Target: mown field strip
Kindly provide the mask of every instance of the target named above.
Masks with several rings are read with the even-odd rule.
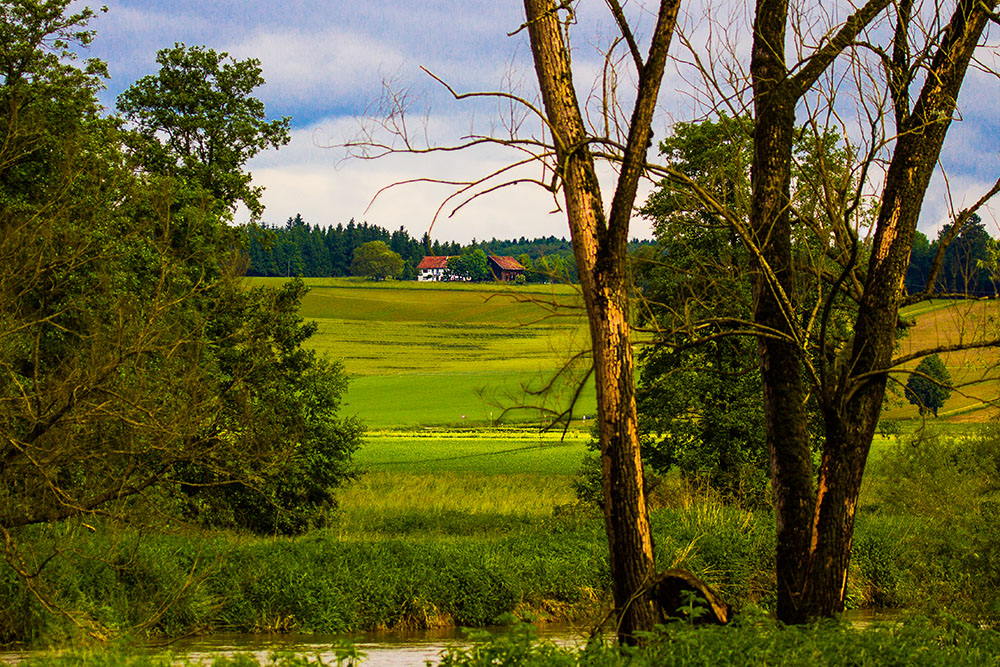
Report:
[[[355,460],[362,470],[371,472],[394,471],[415,473],[448,471],[477,473],[491,475],[523,474],[546,475],[575,475],[585,452],[589,435],[571,430],[564,439],[559,434],[484,430],[469,432],[424,432],[390,431],[370,433],[367,437],[365,446],[356,454]]]

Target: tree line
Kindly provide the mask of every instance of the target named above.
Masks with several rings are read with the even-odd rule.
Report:
[[[915,232],[911,256],[905,279],[905,288],[910,295],[925,292],[945,296],[972,297],[998,297],[994,257],[996,245],[978,214],[972,214],[964,224],[948,223],[941,228],[936,239],[932,242],[920,231]]]
[[[365,274],[352,271],[352,262],[356,251],[366,243],[381,241],[401,259],[401,267],[396,277],[403,280],[416,280],[417,266],[424,256],[465,256],[478,249],[489,255],[514,257],[526,268],[526,282],[577,281],[576,267],[570,240],[553,236],[530,239],[475,241],[464,245],[459,242],[432,240],[427,232],[419,239],[415,238],[403,227],[393,231],[365,222],[357,223],[352,219],[346,224],[324,225],[307,222],[299,213],[281,225],[243,225],[240,229],[247,252],[247,275],[271,277],[340,277]],[[652,242],[635,240],[629,245],[639,248]]]

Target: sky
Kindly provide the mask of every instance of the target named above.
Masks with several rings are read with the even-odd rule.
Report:
[[[98,35],[88,54],[107,61],[111,76],[101,102],[113,109],[115,97],[138,78],[156,72],[156,51],[178,43],[207,46],[239,58],[259,58],[266,83],[258,92],[271,118],[291,116],[291,144],[259,155],[248,164],[256,183],[265,187],[263,222],[279,225],[298,213],[310,224],[325,225],[364,221],[392,230],[404,227],[416,238],[427,232],[440,241],[570,235],[567,224],[551,195],[535,185],[518,185],[475,199],[450,216],[455,205],[440,207],[453,188],[427,183],[391,184],[423,178],[455,181],[490,173],[511,162],[514,152],[495,146],[461,152],[387,156],[376,160],[360,160],[339,146],[358,138],[390,83],[398,100],[404,90],[409,109],[407,127],[414,136],[442,146],[471,132],[484,133],[503,127],[505,108],[494,101],[458,102],[421,68],[434,73],[458,91],[512,90],[534,99],[536,88],[525,31],[514,34],[524,20],[517,0],[280,0],[105,0],[108,10],[91,23]],[[961,96],[962,121],[953,125],[942,162],[950,171],[948,181],[937,175],[928,196],[920,226],[932,239],[948,215],[947,193],[956,208],[975,200],[1000,174],[1000,86],[994,76],[975,71]],[[573,33],[576,86],[584,94],[603,68],[603,51],[615,34],[613,23],[603,1],[581,0]],[[732,28],[736,64],[747,52],[748,3],[732,2],[728,9],[709,14],[700,0],[686,2],[681,21],[696,51],[720,37],[721,30],[708,31],[709,17]],[[672,121],[695,118],[701,111],[690,72],[679,62],[668,67],[654,133],[662,138]],[[640,41],[654,22],[649,0],[625,2]],[[989,230],[996,235],[1000,204],[982,214]],[[649,238],[648,221],[635,217],[630,236]],[[984,64],[997,64],[996,47],[980,50]],[[604,172],[604,197],[610,201],[612,173]],[[627,91],[633,82],[626,66],[619,89]],[[540,169],[517,171],[516,177],[541,177]],[[685,50],[676,39],[672,51],[684,59]],[[647,183],[639,194],[643,199],[653,187]],[[1000,31],[995,29],[989,43],[995,46]]]

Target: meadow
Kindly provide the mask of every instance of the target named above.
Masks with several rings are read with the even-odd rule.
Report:
[[[907,334],[899,343],[898,356],[960,344],[974,344],[997,337],[1000,330],[996,300],[941,300],[932,301],[907,308],[901,312],[901,317],[913,323]],[[938,422],[951,423],[980,423],[988,421],[998,413],[995,404],[1000,395],[1000,349],[986,347],[961,351],[941,352],[940,356],[957,388],[938,413]],[[906,375],[896,375],[896,396],[885,413],[885,418],[920,420],[917,409],[902,398],[901,385],[905,385]],[[920,360],[905,363],[903,369],[913,369]]]
[[[583,364],[569,362],[588,345],[588,330],[576,288],[570,285],[533,286],[477,285],[452,283],[376,282],[342,278],[312,278],[305,281],[311,290],[302,303],[302,315],[318,324],[318,332],[307,345],[342,362],[352,379],[345,402],[346,411],[357,414],[372,428],[442,425],[491,426],[499,422],[536,422],[567,407],[583,371]],[[585,390],[573,410],[575,416],[593,415],[597,408],[592,383]],[[540,395],[533,395],[568,365],[553,390]],[[281,279],[253,279],[258,285]]]
[[[517,419],[498,419],[505,404],[486,400],[489,391],[511,402],[523,385],[556,371],[587,336],[573,289],[567,286],[515,289],[497,286],[391,284],[315,279],[302,313],[320,324],[313,348],[343,360],[353,382],[344,408],[370,425],[364,446],[354,455],[357,476],[338,491],[338,506],[326,525],[300,537],[260,537],[206,530],[180,523],[129,526],[73,521],[37,528],[33,539],[77,558],[55,559],[46,566],[60,603],[115,633],[174,636],[191,632],[335,632],[487,624],[512,617],[576,622],[583,631],[609,608],[607,545],[600,510],[577,499],[572,485],[588,450],[592,388],[567,432],[539,430],[539,407]],[[904,435],[877,437],[858,513],[853,561],[847,588],[848,607],[906,608],[925,612],[941,609],[981,620],[1000,617],[995,598],[1000,561],[995,516],[997,494],[988,483],[1000,473],[1000,435],[986,437],[970,448],[968,418],[984,420],[990,411],[958,401],[943,410],[932,437],[912,441],[921,423],[913,406],[900,403],[891,409]],[[723,503],[710,492],[672,475],[651,481],[652,524],[658,565],[690,568],[743,610],[771,607],[773,592],[774,524],[769,509],[746,510]],[[73,634],[73,617],[48,614],[9,572],[0,581],[0,636],[47,644]],[[919,313],[907,345],[938,345],[949,340],[948,326],[962,305],[946,301]],[[962,372],[957,355],[947,361],[953,376]]]
[[[568,363],[588,346],[588,331],[577,287],[570,285],[542,285],[522,286],[454,283],[376,282],[347,278],[312,278],[304,280],[311,290],[302,304],[302,316],[317,322],[318,330],[308,346],[343,362],[352,379],[344,407],[375,429],[439,426],[478,427],[507,423],[539,423],[568,406],[586,366],[584,362]],[[901,317],[912,324],[898,346],[897,356],[994,337],[1000,325],[995,301],[936,300],[903,309]],[[957,387],[939,413],[937,424],[982,423],[997,414],[993,404],[1000,396],[1000,352],[992,347],[940,354]],[[884,418],[916,424],[921,421],[917,408],[906,401],[901,390],[908,376],[895,373]],[[574,418],[596,414],[596,398],[590,381],[574,406]],[[535,393],[569,363],[569,370],[549,392]],[[254,285],[284,280],[255,278]],[[917,360],[902,365],[903,370],[915,368]]]

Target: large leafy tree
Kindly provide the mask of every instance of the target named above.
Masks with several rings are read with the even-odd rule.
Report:
[[[182,173],[136,153],[136,137],[102,114],[95,98],[103,68],[98,62],[79,67],[71,58],[75,46],[88,43],[90,11],[67,13],[68,0],[0,2],[0,106],[0,261],[0,541],[4,558],[41,597],[46,555],[29,553],[20,537],[26,526],[86,515],[136,517],[136,503],[153,502],[161,512],[165,498],[189,498],[186,510],[203,519],[228,515],[236,525],[269,532],[299,530],[330,504],[332,487],[344,479],[349,455],[358,442],[359,425],[336,415],[345,379],[340,369],[301,349],[312,328],[297,317],[301,285],[269,290],[245,290],[238,279],[242,259],[225,223],[232,199],[215,200],[215,182],[244,182],[244,177],[201,180],[205,170]],[[167,145],[156,148],[145,138],[149,152],[170,155]]]
[[[637,277],[640,286],[639,323],[653,334],[652,343],[641,352],[642,371],[637,396],[647,462],[657,469],[676,466],[685,474],[709,482],[725,495],[753,505],[765,501],[768,456],[760,397],[763,392],[755,342],[747,333],[754,331],[752,283],[753,257],[725,217],[705,207],[701,197],[686,185],[664,179],[648,200],[642,212],[653,221],[657,244],[636,257]],[[667,163],[745,223],[749,215],[753,121],[746,117],[730,118],[724,114],[713,120],[676,124],[670,136],[660,142],[660,151]],[[815,219],[821,212],[818,165],[823,165],[823,178],[852,181],[847,169],[848,157],[834,132],[828,131],[818,138],[800,130],[794,153],[793,177],[795,209],[802,219]],[[804,234],[795,240],[799,256],[813,260],[818,256],[815,240]],[[817,447],[822,438],[816,401],[810,397],[810,431]],[[829,323],[840,335],[852,306],[845,302]],[[806,283],[795,288],[815,303]]]
[[[493,277],[489,267],[487,255],[480,247],[470,247],[461,255],[451,257],[447,264],[447,273],[454,278],[476,282],[490,281]]]
[[[401,275],[403,268],[403,262],[402,257],[391,249],[384,241],[377,240],[364,243],[354,251],[351,266],[351,272],[355,275],[368,277],[378,280],[384,280],[388,278],[397,278]]]
[[[924,293],[951,297],[962,296],[982,297],[997,296],[996,279],[991,270],[993,263],[989,248],[992,240],[980,216],[974,212],[942,226],[935,241],[931,243],[924,234],[918,231],[914,233],[914,242],[906,278],[907,292],[912,295]]]
[[[744,337],[715,335],[722,331],[746,329],[752,316],[752,294],[747,274],[751,260],[725,221],[706,209],[687,188],[664,181],[648,200],[642,212],[653,221],[657,243],[636,256],[636,277],[642,292],[637,310],[640,324],[653,334],[653,342],[640,353],[642,369],[636,395],[645,463],[661,473],[676,467],[686,476],[712,485],[726,496],[751,505],[765,501],[767,452],[759,400],[761,386],[753,341]],[[675,125],[672,135],[660,142],[660,152],[676,170],[681,171],[735,210],[747,208],[752,124],[749,119],[722,117],[716,120]],[[714,324],[705,330],[709,317]]]
[[[142,165],[155,172],[178,177],[200,185],[211,199],[228,211],[241,201],[256,219],[263,210],[260,200],[261,188],[253,186],[251,175],[242,169],[248,159],[264,149],[288,143],[289,118],[267,121],[263,103],[252,95],[254,90],[264,83],[259,61],[252,59],[237,61],[206,47],[178,45],[158,52],[159,72],[139,80],[118,98],[118,108],[122,115],[135,126],[136,135],[130,143]]]

